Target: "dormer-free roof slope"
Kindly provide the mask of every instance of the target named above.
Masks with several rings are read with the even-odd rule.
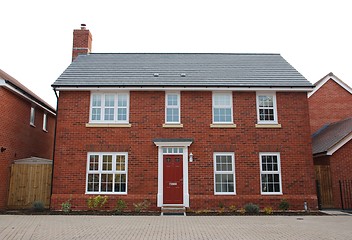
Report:
[[[105,53],[94,53],[86,55],[79,55],[69,66],[55,82],[52,86],[59,89],[63,87],[136,87],[267,87],[312,88],[312,84],[309,82],[279,54],[236,54],[208,53]]]
[[[52,113],[55,114],[56,110],[49,104],[29,89],[13,77],[8,74],[2,70],[0,68],[0,79],[4,80],[5,84],[5,88],[7,86],[12,90],[17,91],[24,96],[29,99],[30,99],[48,110]]]
[[[322,154],[327,155],[331,155],[346,143],[351,140],[352,136],[352,117],[334,123],[328,124],[324,126],[315,133],[314,132],[312,141],[313,151],[313,155]]]

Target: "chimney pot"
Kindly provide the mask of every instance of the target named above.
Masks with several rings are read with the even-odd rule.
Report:
[[[86,24],[81,24],[81,30],[86,30]]]
[[[81,24],[81,28],[79,29],[75,29],[73,32],[73,42],[72,57],[72,61],[79,55],[84,54],[86,55],[90,53],[92,48],[92,36],[89,30],[87,29],[86,28],[86,24]]]

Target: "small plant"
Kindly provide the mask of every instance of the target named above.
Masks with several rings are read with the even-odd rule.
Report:
[[[247,212],[246,211],[244,208],[240,208],[239,212],[241,212],[239,213],[243,215]]]
[[[279,209],[283,211],[287,211],[289,208],[289,204],[286,199],[282,199],[279,205]]]
[[[237,209],[236,205],[230,205],[229,208],[231,212],[236,212],[237,210]]]
[[[217,211],[221,214],[224,213],[225,209],[225,205],[221,202],[219,202],[219,211]]]
[[[116,213],[120,214],[120,212],[121,214],[126,207],[126,204],[124,200],[120,199],[118,199],[116,205],[115,209]]]
[[[258,214],[259,212],[259,206],[255,204],[251,203],[249,203],[244,206],[245,210],[246,213],[253,214]]]
[[[68,213],[72,210],[71,209],[72,204],[71,206],[71,201],[72,199],[70,195],[70,199],[69,199],[65,202],[64,202],[61,204],[61,208],[64,213]]]
[[[144,200],[143,202],[133,203],[134,208],[135,212],[140,213],[140,212],[145,210],[149,208],[150,204],[149,200]]]
[[[88,198],[87,200],[87,204],[88,208],[95,210],[97,210],[97,208],[102,208],[106,203],[108,199],[108,196],[102,196],[98,195],[98,196]]]
[[[32,207],[33,211],[37,212],[41,212],[44,211],[45,207],[44,203],[41,201],[34,201],[32,205]]]
[[[263,210],[266,215],[272,215],[273,213],[273,211],[272,207],[265,207],[264,210]]]

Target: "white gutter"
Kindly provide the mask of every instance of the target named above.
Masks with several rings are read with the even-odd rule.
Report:
[[[275,91],[296,92],[309,92],[313,91],[313,88],[307,87],[281,87],[283,88],[277,87],[122,87],[82,87],[76,86],[78,87],[54,87],[55,90],[60,91],[109,91],[118,90],[141,91],[197,91]]]
[[[0,78],[0,87],[4,87],[13,92],[28,100],[33,103],[39,106],[45,110],[46,111],[56,116],[56,113],[46,107],[38,102],[27,96],[10,85],[6,83],[6,81]]]

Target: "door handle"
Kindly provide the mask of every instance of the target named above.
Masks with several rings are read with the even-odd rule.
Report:
[[[177,182],[169,182],[169,185],[172,186],[176,186],[177,184]]]

